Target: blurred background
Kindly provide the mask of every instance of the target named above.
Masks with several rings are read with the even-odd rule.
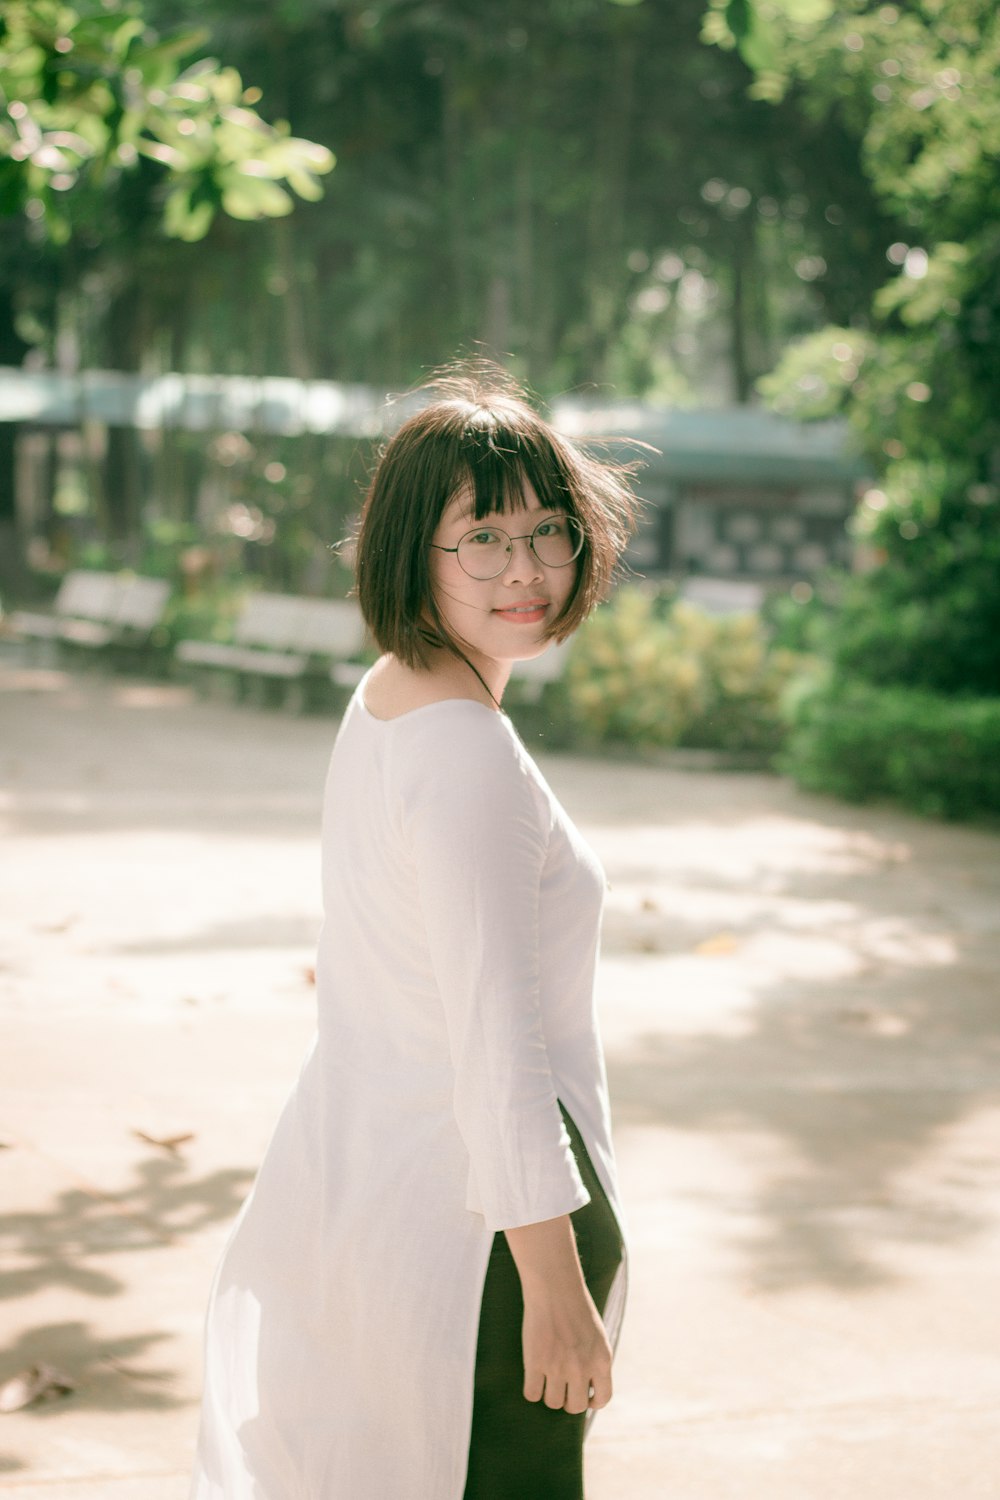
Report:
[[[349,532],[376,441],[393,414],[384,401],[454,355],[484,353],[505,361],[576,436],[648,442],[638,483],[646,504],[627,587],[582,637],[562,677],[561,719],[575,737],[777,754],[807,785],[961,816],[1000,805],[995,759],[1000,685],[1000,173],[1000,33],[993,0],[873,5],[861,0],[508,0],[285,0],[280,4],[9,0],[0,41],[0,577],[9,631],[32,634],[15,610],[45,602],[79,568],[167,580],[165,601],[142,617],[162,664],[187,640],[247,638],[247,591],[341,599],[351,575],[333,546]]]
[[[563,432],[637,465],[643,515],[618,588],[570,642],[513,678],[504,703],[610,877],[598,991],[635,1272],[614,1400],[587,1446],[592,1499],[996,1500],[1000,1103],[996,984],[1000,898],[1000,10],[988,0],[186,0],[0,0],[0,825],[0,1074],[0,1487],[6,1500],[182,1500],[195,1437],[204,1300],[221,1247],[314,1030],[319,803],[338,711],[372,655],[351,591],[348,537],[375,453],[429,369],[458,355],[490,355],[525,381]]]

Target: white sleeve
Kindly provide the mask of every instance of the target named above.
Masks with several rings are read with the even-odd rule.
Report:
[[[453,1107],[470,1160],[467,1207],[482,1214],[492,1232],[549,1219],[579,1208],[588,1201],[560,1114],[542,1024],[538,960],[540,883],[550,826],[547,807],[506,724],[475,705],[463,704],[423,719],[405,745],[397,744],[408,760],[402,774],[404,835],[411,849],[432,966],[441,995],[455,1076]]]

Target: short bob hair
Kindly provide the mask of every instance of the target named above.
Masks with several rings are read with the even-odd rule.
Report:
[[[573,589],[548,634],[563,642],[607,594],[634,523],[636,503],[628,482],[634,466],[596,460],[563,437],[529,406],[520,388],[501,367],[481,361],[437,374],[426,388],[436,397],[406,420],[383,448],[363,505],[355,551],[357,593],[364,618],[379,648],[412,668],[428,665],[428,646],[440,645],[461,657],[464,653],[441,619],[433,594],[429,562],[431,542],[448,502],[461,490],[470,493],[472,519],[524,509],[524,481],[530,482],[543,508],[569,513],[580,521],[584,536]]]

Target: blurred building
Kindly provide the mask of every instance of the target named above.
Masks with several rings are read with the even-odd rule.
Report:
[[[759,409],[666,410],[637,403],[597,403],[569,400],[558,403],[555,414],[559,429],[581,440],[609,439],[616,456],[637,458],[642,465],[636,487],[646,503],[644,518],[629,555],[634,568],[647,576],[705,580],[705,587],[685,590],[711,599],[710,580],[742,587],[748,603],[764,586],[810,579],[827,566],[849,564],[853,546],[845,524],[853,509],[864,464],[851,452],[846,426],[839,422],[798,423]]]
[[[565,398],[554,405],[553,420],[564,433],[585,442],[605,439],[615,456],[640,460],[637,488],[646,503],[641,524],[628,556],[634,571],[647,577],[684,579],[684,592],[707,603],[755,603],[765,587],[810,580],[827,565],[849,563],[853,546],[846,528],[864,466],[850,450],[846,425],[836,422],[798,423],[752,407],[700,410],[666,409],[641,403]],[[293,379],[171,374],[146,376],[109,371],[60,372],[0,368],[0,421],[18,423],[24,435],[48,427],[72,431],[96,424],[152,431],[171,427],[211,433],[316,433],[374,439],[404,419],[423,396],[387,401],[383,392],[370,387]]]

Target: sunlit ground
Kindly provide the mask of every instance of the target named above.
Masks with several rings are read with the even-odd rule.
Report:
[[[614,1400],[589,1439],[590,1500],[925,1500],[995,1496],[1000,1390],[1000,1041],[996,972],[1000,948],[1000,834],[808,798],[778,779],[544,756],[542,768],[605,862],[610,881],[600,996],[632,1246],[632,1290]],[[312,954],[320,919],[316,820],[334,723],[196,702],[180,687],[75,676],[10,660],[0,664],[4,847],[0,886],[3,1106],[2,1379],[43,1360],[75,1379],[74,1393],[0,1418],[0,1488],[12,1498],[183,1500],[196,1414],[200,1326],[210,1272],[312,1030]]]

